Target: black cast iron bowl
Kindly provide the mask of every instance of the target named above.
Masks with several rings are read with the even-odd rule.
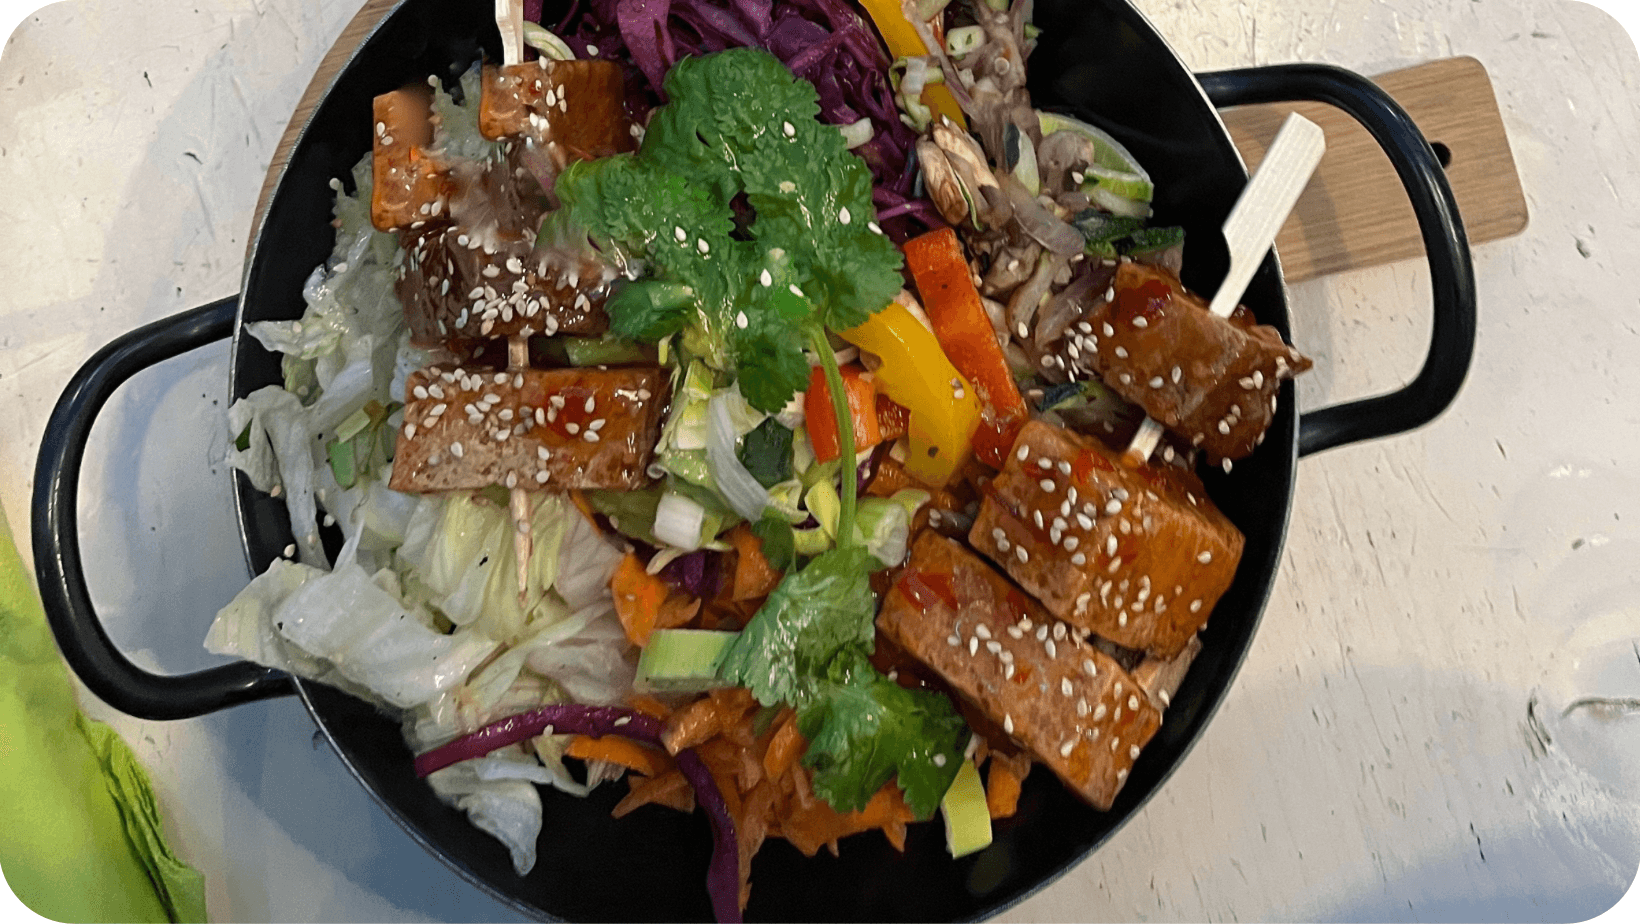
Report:
[[[1299,456],[1416,428],[1450,405],[1468,369],[1475,335],[1475,293],[1469,250],[1452,194],[1431,147],[1399,107],[1362,77],[1332,67],[1297,65],[1193,75],[1126,0],[1037,0],[1040,46],[1031,58],[1031,88],[1038,107],[1060,109],[1107,128],[1130,148],[1157,180],[1156,222],[1184,225],[1191,245],[1184,278],[1192,288],[1210,295],[1227,268],[1218,229],[1246,181],[1246,171],[1214,107],[1305,99],[1331,103],[1351,113],[1377,138],[1396,167],[1418,216],[1433,281],[1433,327],[1428,359],[1414,381],[1395,393],[1297,416],[1290,382],[1264,446],[1229,475],[1209,471],[1206,482],[1215,501],[1246,535],[1246,550],[1234,583],[1203,634],[1204,647],[1110,812],[1092,811],[1044,771],[1030,775],[1016,817],[997,823],[992,847],[958,861],[947,856],[938,823],[913,826],[903,854],[870,834],[842,842],[841,857],[805,858],[783,841],[768,842],[755,860],[749,920],[963,920],[989,917],[1056,879],[1099,846],[1158,790],[1211,720],[1248,648],[1278,570]],[[505,848],[437,800],[414,772],[396,723],[336,690],[243,662],[180,676],[155,676],[136,667],[115,649],[94,613],[84,579],[76,526],[76,489],[85,442],[95,416],[114,389],[142,368],[221,338],[234,336],[230,389],[235,399],[280,379],[279,360],[242,332],[244,322],[300,317],[302,282],[332,248],[330,180],[341,179],[370,148],[371,97],[434,74],[454,76],[479,56],[500,57],[488,0],[401,0],[355,49],[301,129],[256,230],[240,295],[138,329],[105,347],[74,377],[50,419],[37,466],[31,528],[39,582],[54,633],[66,659],[92,692],[127,714],[150,719],[188,718],[247,701],[296,693],[360,784],[419,842],[472,883],[529,915],[570,920],[686,920],[711,918],[704,881],[711,840],[706,818],[649,806],[617,822],[608,813],[625,787],[603,786],[586,800],[544,789],[545,820],[538,864],[528,877],[515,876]],[[235,476],[238,511],[248,561],[260,574],[292,539],[284,506]],[[1243,300],[1263,322],[1289,332],[1285,287],[1274,254],[1266,259]]]

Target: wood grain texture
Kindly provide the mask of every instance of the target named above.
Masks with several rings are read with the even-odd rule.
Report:
[[[1424,253],[1414,213],[1389,160],[1369,134],[1341,110],[1318,102],[1242,107],[1224,112],[1224,120],[1250,168],[1255,168],[1289,112],[1297,112],[1320,125],[1327,134],[1328,151],[1276,241],[1288,282],[1419,257]],[[1527,207],[1490,78],[1481,62],[1471,57],[1441,59],[1372,78],[1403,106],[1432,144],[1444,145],[1451,154],[1447,172],[1471,245],[1511,236],[1525,229],[1528,219]]]

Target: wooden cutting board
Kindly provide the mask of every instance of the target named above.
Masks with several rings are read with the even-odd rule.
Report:
[[[1423,248],[1411,207],[1388,160],[1369,135],[1341,111],[1322,104],[1301,103],[1245,107],[1225,112],[1224,119],[1248,166],[1254,168],[1288,112],[1298,111],[1325,129],[1329,150],[1276,242],[1288,282],[1422,256]],[[1434,61],[1374,78],[1411,116],[1428,138],[1450,154],[1448,174],[1472,245],[1516,234],[1527,226],[1527,210],[1489,76],[1477,60],[1466,57]],[[277,148],[256,209],[256,222],[301,128],[351,52],[393,5],[395,0],[367,0],[318,67]]]
[[[1388,159],[1366,131],[1340,110],[1324,104],[1300,103],[1243,107],[1223,112],[1224,121],[1250,169],[1257,165],[1288,113],[1295,111],[1319,124],[1327,134],[1327,153],[1275,242],[1288,282],[1424,256],[1423,247],[1411,206]],[[1528,212],[1493,88],[1485,68],[1475,58],[1459,57],[1433,61],[1372,78],[1405,109],[1442,158],[1471,246],[1517,234],[1527,226]]]

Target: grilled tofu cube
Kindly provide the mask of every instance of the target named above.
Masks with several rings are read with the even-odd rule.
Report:
[[[373,101],[372,223],[378,230],[393,231],[419,225],[441,216],[452,189],[452,182],[447,167],[423,153],[433,140],[431,89],[425,85],[414,85],[403,89],[375,97]]]
[[[533,236],[499,230],[486,239],[461,225],[445,225],[400,235],[407,255],[396,287],[414,343],[425,348],[447,343],[458,353],[480,340],[544,334],[599,335],[608,329],[608,318],[603,307],[616,276],[615,270],[589,261],[569,271],[534,254]]]
[[[1166,659],[1177,655],[1203,625],[1215,604],[1232,582],[1245,538],[1182,471],[1169,468],[1123,466],[1118,455],[1097,441],[1036,420],[1022,430],[1003,468],[991,484],[968,538],[975,549],[990,557],[1055,616],[1123,645]]]
[[[534,62],[498,67],[491,65],[483,69],[479,125],[482,135],[492,140],[527,138],[546,149],[559,169],[574,160],[593,159],[636,149],[635,127],[626,114],[623,73],[618,63],[598,60],[559,61],[542,58]]]
[[[959,543],[927,530],[915,540],[909,563],[885,599],[877,624],[886,637],[928,666],[1052,770],[1087,802],[1102,810],[1110,808],[1140,751],[1160,727],[1161,715],[1134,678],[1107,655],[1082,640],[1080,631],[1049,615],[984,561]]]
[[[492,485],[538,489],[638,489],[648,482],[646,470],[659,435],[667,377],[658,367],[501,371],[435,366],[410,375],[390,485],[395,491],[414,492],[479,489]]]
[[[1274,417],[1280,382],[1311,368],[1312,362],[1284,343],[1275,328],[1257,324],[1244,306],[1225,319],[1210,314],[1207,301],[1187,291],[1174,273],[1160,267],[1125,261],[1116,268],[1112,300],[1099,299],[1082,319],[1092,332],[1075,340],[1081,357],[1094,353],[1092,365],[1110,389],[1142,407],[1149,416],[1204,450],[1212,463],[1245,458],[1259,444]]]

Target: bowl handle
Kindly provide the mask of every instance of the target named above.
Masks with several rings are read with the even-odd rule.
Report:
[[[237,295],[146,325],[106,345],[74,375],[50,416],[37,461],[32,502],[32,539],[37,579],[50,626],[67,663],[94,694],[126,714],[145,719],[174,719],[198,716],[242,702],[294,693],[289,674],[244,661],[177,676],[151,674],[130,662],[112,643],[95,611],[86,584],[78,539],[77,492],[86,442],[96,416],[113,392],[134,374],[157,363],[231,335],[237,317]]]
[[[1430,269],[1433,294],[1433,324],[1428,354],[1418,375],[1399,391],[1303,413],[1299,428],[1300,457],[1351,443],[1402,433],[1426,424],[1447,409],[1455,398],[1471,364],[1476,334],[1476,290],[1470,251],[1452,190],[1431,146],[1399,104],[1365,77],[1330,65],[1290,64],[1198,74],[1198,79],[1216,108],[1300,100],[1320,102],[1342,109],[1368,130],[1390,159],[1410,199],[1418,221]]]

